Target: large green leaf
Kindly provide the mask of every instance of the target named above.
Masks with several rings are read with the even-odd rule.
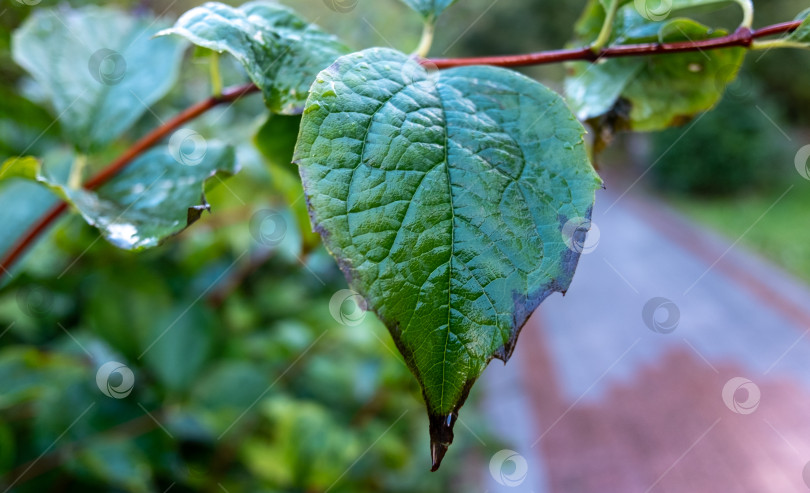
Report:
[[[155,102],[165,95],[175,82],[182,53],[182,43],[173,39],[149,39],[165,24],[149,17],[134,17],[113,8],[86,7],[81,9],[37,9],[13,35],[13,59],[32,74],[50,100],[58,120],[69,139],[83,150],[98,148],[114,139],[126,130]]]
[[[190,10],[180,17],[174,27],[162,31],[159,35],[176,34],[186,38],[195,44],[219,52],[228,52],[242,63],[251,79],[263,92],[266,104],[271,111],[284,114],[295,114],[300,113],[306,100],[308,90],[317,73],[329,65],[339,56],[348,52],[347,48],[335,37],[324,32],[318,27],[303,20],[290,9],[271,2],[250,2],[235,8],[216,2],[210,2]]]
[[[606,59],[594,64],[582,62],[570,64],[570,71],[565,83],[568,100],[578,117],[583,120],[590,120],[598,126],[605,125],[642,131],[653,131],[684,123],[698,113],[708,110],[718,102],[728,84],[735,79],[746,50],[742,48],[723,49],[643,57]],[[707,39],[726,35],[726,31],[709,28],[691,20],[681,18],[658,22],[649,21],[640,15],[632,3],[619,8],[610,45],[652,42],[671,42]],[[576,45],[587,45],[595,39],[605,14],[597,0],[593,0],[578,24]],[[673,11],[696,3],[682,0],[673,4]]]
[[[7,160],[0,169],[0,175],[3,179],[24,178],[36,181],[46,186],[77,209],[88,223],[98,228],[103,236],[115,246],[125,249],[138,249],[156,246],[164,239],[180,232],[200,217],[203,211],[210,209],[204,197],[204,186],[208,179],[220,174],[227,176],[236,172],[234,148],[215,142],[208,142],[205,154],[192,164],[181,164],[167,148],[155,149],[144,154],[108,183],[95,191],[73,188],[52,177],[35,158],[18,158]]]
[[[429,20],[435,19],[439,15],[448,7],[458,0],[401,0],[401,1],[420,14],[424,19]]]
[[[339,263],[351,285],[385,323],[422,387],[430,418],[435,468],[452,439],[452,425],[473,383],[494,356],[506,361],[512,352],[520,329],[539,303],[551,293],[568,289],[579,255],[577,248],[567,248],[562,229],[573,218],[589,218],[599,180],[587,159],[583,141],[584,130],[558,95],[536,82],[508,70],[491,67],[465,67],[430,75],[417,63],[396,50],[372,49],[342,57],[318,76],[307,102],[295,155],[307,195],[313,225]],[[581,241],[585,228],[577,231]]]

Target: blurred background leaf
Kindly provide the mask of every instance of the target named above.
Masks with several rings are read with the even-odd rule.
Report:
[[[0,484],[15,481],[13,491],[217,491],[221,483],[229,492],[286,491],[408,492],[471,491],[491,452],[466,433],[457,433],[454,454],[437,474],[428,474],[427,422],[417,384],[397,355],[386,329],[370,315],[357,327],[344,327],[330,316],[329,301],[346,282],[328,254],[300,235],[309,238],[297,177],[281,142],[294,138],[295,117],[268,117],[259,96],[247,96],[229,106],[215,109],[189,126],[202,137],[232,144],[241,172],[205,194],[216,212],[156,249],[135,253],[116,249],[74,213],[57,224],[27,256],[0,288]],[[810,76],[807,51],[774,50],[747,56],[741,72],[714,113],[706,114],[648,175],[648,190],[735,239],[798,177],[791,158],[809,134]],[[57,177],[67,181],[76,156],[61,140],[74,122],[57,119],[47,91],[11,59],[11,33],[37,12],[103,3],[92,0],[45,0],[33,6],[12,0],[2,4],[0,19],[0,159],[25,154],[42,158]],[[432,57],[530,52],[564,47],[586,2],[463,0],[438,19]],[[133,104],[119,122],[96,129],[110,144],[88,150],[85,175],[106,166],[137,138],[211,92],[207,57],[195,57],[189,51],[170,68],[145,67],[150,87],[161,88],[177,69],[178,83],[147,106]],[[322,0],[302,0],[290,5],[356,50],[375,45],[411,51],[419,42],[422,20],[399,1],[358,0],[353,9],[341,13]],[[810,280],[806,247],[810,230],[795,226],[810,205],[804,193],[789,195],[743,242]],[[619,136],[603,158],[608,185],[634,181],[688,126],[657,134]],[[5,251],[25,228],[56,200],[49,190],[20,180],[0,180],[0,250]],[[121,15],[137,19],[156,14],[166,26],[199,1],[113,0]],[[120,400],[104,395],[96,384],[96,370],[114,360],[133,370],[135,382],[130,394]],[[773,0],[758,6],[757,25],[786,21],[806,8],[806,0]],[[282,243],[251,228],[251,218],[266,210],[278,211],[288,221]],[[732,6],[695,17],[704,24],[732,29],[739,21],[739,8]],[[521,69],[559,92],[565,75],[560,65]],[[249,80],[237,61],[221,56],[221,74],[227,86]],[[88,72],[90,54],[75,61],[76,80],[99,85]],[[481,394],[474,391],[462,417],[474,424]],[[474,431],[493,447],[497,443],[477,424]],[[141,37],[148,51],[159,41]],[[127,58],[127,72],[142,68]],[[121,384],[120,375],[110,375],[112,385]],[[379,438],[371,451],[349,466]],[[476,463],[473,475],[462,466]],[[43,458],[22,474],[45,451]]]
[[[14,61],[31,73],[38,84],[37,91],[47,98],[68,139],[84,151],[95,149],[109,142],[126,130],[156,101],[165,95],[175,82],[178,72],[183,43],[176,39],[150,39],[166,22],[141,15],[136,16],[111,8],[87,7],[75,10],[38,8],[14,34],[12,41]]]

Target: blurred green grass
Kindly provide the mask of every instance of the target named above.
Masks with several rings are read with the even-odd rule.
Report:
[[[671,198],[671,203],[696,221],[715,230],[733,242],[742,237],[740,244],[771,260],[789,272],[810,283],[810,257],[807,253],[807,246],[810,242],[810,228],[806,228],[806,219],[810,206],[810,181],[801,180],[791,184],[793,188],[766,214],[765,213],[779,198],[790,185],[767,192],[727,198]]]

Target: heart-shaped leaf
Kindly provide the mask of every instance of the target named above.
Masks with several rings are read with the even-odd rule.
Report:
[[[174,39],[150,39],[157,31],[165,26],[164,22],[147,17],[134,17],[114,8],[87,7],[80,9],[37,9],[14,34],[12,50],[15,62],[32,74],[50,100],[59,121],[68,138],[84,151],[100,148],[119,136],[136,122],[149,106],[164,96],[173,85],[178,75],[183,43]]]
[[[495,67],[465,67],[429,75],[417,61],[390,49],[371,49],[342,57],[318,75],[305,109],[295,155],[307,195],[313,225],[342,268],[350,284],[386,324],[403,356],[421,385],[430,417],[434,469],[452,440],[452,426],[471,387],[493,356],[507,361],[523,324],[542,300],[555,291],[565,292],[571,281],[587,227],[569,227],[587,223],[600,181],[587,159],[582,127],[558,95],[518,73]]]
[[[184,37],[195,44],[221,53],[228,52],[241,62],[251,79],[262,91],[268,108],[275,113],[290,114],[300,113],[307,98],[307,92],[316,74],[349,50],[337,38],[324,32],[318,27],[305,21],[290,9],[272,2],[254,2],[246,3],[237,8],[215,2],[210,2],[190,10],[181,16],[174,27],[161,31],[159,35],[175,34]]]
[[[40,182],[77,209],[88,223],[96,227],[109,242],[122,249],[138,249],[156,246],[164,239],[179,233],[199,218],[204,210],[210,209],[204,197],[204,186],[208,179],[220,174],[228,176],[236,172],[234,148],[215,142],[208,142],[203,153],[198,148],[198,154],[178,160],[176,155],[168,149],[155,149],[144,154],[109,182],[95,191],[73,188],[54,178],[42,167],[40,161],[32,157],[8,159],[0,169],[1,179],[23,178]]]

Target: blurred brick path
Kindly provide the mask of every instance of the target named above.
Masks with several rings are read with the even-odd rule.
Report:
[[[810,289],[732,242],[692,225],[655,202],[600,192],[593,221],[600,230],[600,241],[592,253],[583,256],[572,286],[565,298],[554,294],[525,326],[514,356],[506,367],[494,360],[483,379],[486,415],[511,449],[528,459],[528,472],[518,486],[502,486],[485,473],[481,492],[618,493],[668,492],[673,493],[783,493],[809,491],[802,474],[810,458]],[[645,304],[653,297],[669,298],[679,310],[678,326],[670,333],[652,331],[641,317]],[[723,388],[734,376],[749,379],[760,393],[759,399],[742,388],[723,399]],[[736,408],[751,406],[750,414],[735,413]],[[506,479],[510,477],[514,464],[505,464]],[[663,321],[668,313],[663,309],[656,319]]]

